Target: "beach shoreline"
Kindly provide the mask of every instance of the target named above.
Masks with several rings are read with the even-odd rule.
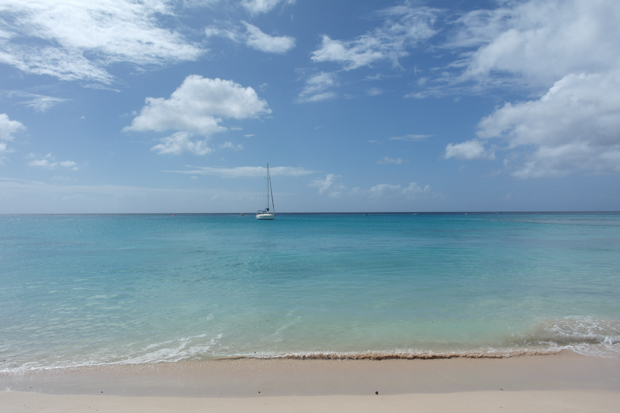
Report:
[[[138,411],[200,411],[206,407],[213,411],[236,411],[249,409],[255,411],[372,411],[382,410],[405,411],[414,404],[420,411],[492,411],[502,406],[502,411],[532,410],[561,411],[571,408],[575,411],[613,411],[620,402],[620,359],[606,359],[563,352],[552,356],[524,356],[499,359],[391,360],[374,361],[364,360],[258,360],[247,359],[153,364],[149,365],[121,366],[6,374],[0,376],[0,405],[7,411],[48,411],[61,412],[84,411],[90,406],[98,406],[97,411],[129,412]]]
[[[252,397],[258,394],[265,396],[306,396],[387,394],[442,393],[477,391],[513,390],[518,391],[584,389],[615,391],[620,388],[620,360],[580,355],[570,351],[564,351],[558,354],[499,358],[466,358],[401,360],[397,359],[379,360],[307,360],[285,359],[242,359],[202,360],[132,365],[110,365],[62,369],[38,370],[0,374],[0,390],[72,395],[108,395],[138,397]]]

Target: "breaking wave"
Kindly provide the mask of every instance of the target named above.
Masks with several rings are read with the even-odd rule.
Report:
[[[236,358],[271,359],[312,360],[388,360],[392,359],[411,360],[422,359],[426,360],[437,359],[469,358],[472,359],[495,359],[522,356],[539,356],[559,353],[562,350],[515,350],[511,351],[490,350],[486,351],[470,351],[436,352],[429,351],[413,352],[398,351],[392,352],[375,352],[371,351],[365,352],[323,352],[291,353],[278,355],[274,354],[270,355],[268,354],[245,356],[241,356]]]
[[[540,356],[557,354],[563,351],[572,351],[579,354],[607,358],[620,358],[620,321],[600,319],[590,317],[565,317],[565,318],[541,320],[530,329],[524,332],[508,336],[492,346],[480,347],[476,349],[445,351],[437,351],[430,349],[418,350],[414,349],[389,351],[337,352],[328,351],[296,352],[281,354],[268,353],[245,355],[240,355],[234,358],[281,359],[318,360],[374,360],[405,359],[409,360],[420,359],[445,359],[460,358],[481,359],[486,358],[493,359],[526,356]]]
[[[548,348],[561,350],[566,349],[581,354],[609,358],[620,358],[620,321],[601,319],[590,317],[567,317],[559,319],[548,319],[540,321],[536,326],[521,336],[515,338],[511,345],[523,347],[530,346],[543,346]]]
[[[590,317],[567,317],[555,319],[544,319],[537,322],[530,328],[519,333],[514,333],[487,345],[453,344],[448,347],[438,345],[413,343],[411,348],[407,349],[352,351],[306,351],[302,350],[280,351],[272,351],[256,348],[256,352],[235,352],[232,347],[218,345],[222,339],[222,333],[209,339],[205,334],[161,342],[127,350],[116,349],[113,354],[85,355],[83,360],[70,359],[64,360],[56,359],[51,364],[49,359],[17,364],[7,363],[0,367],[0,375],[28,371],[73,368],[100,367],[119,365],[137,365],[206,360],[254,359],[325,360],[388,360],[392,359],[409,360],[453,359],[457,358],[480,359],[496,359],[525,356],[543,356],[557,354],[563,351],[569,351],[588,356],[620,359],[620,321]]]

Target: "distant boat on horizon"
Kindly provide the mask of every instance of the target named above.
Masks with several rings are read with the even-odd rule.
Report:
[[[274,220],[276,215],[275,211],[275,207],[273,199],[272,187],[271,182],[269,170],[269,165],[267,162],[267,172],[266,176],[267,182],[266,205],[265,209],[257,211],[256,215],[256,219],[263,220]],[[271,203],[271,209],[269,208]]]

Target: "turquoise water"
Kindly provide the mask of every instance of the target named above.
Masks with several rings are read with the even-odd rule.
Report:
[[[603,357],[620,357],[620,214],[469,214],[279,214],[275,221],[259,221],[250,215],[124,215],[0,216],[0,371],[94,365],[146,363],[234,357],[419,357],[455,355],[491,357],[529,352],[553,352],[563,348]]]

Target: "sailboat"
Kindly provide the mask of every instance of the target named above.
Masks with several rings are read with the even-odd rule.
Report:
[[[263,220],[273,220],[276,214],[273,199],[272,187],[271,182],[269,170],[269,165],[267,162],[267,173],[266,177],[267,183],[266,206],[266,208],[262,210],[257,211],[256,215],[256,219]],[[271,204],[271,209],[269,208]]]

